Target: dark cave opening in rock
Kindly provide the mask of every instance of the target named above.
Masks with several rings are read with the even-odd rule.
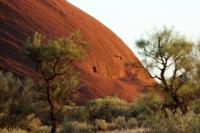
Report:
[[[96,73],[97,73],[97,70],[95,66],[93,66],[93,72]]]

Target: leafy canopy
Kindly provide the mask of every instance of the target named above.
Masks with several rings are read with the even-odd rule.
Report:
[[[139,49],[139,51],[144,59],[144,64],[150,71],[150,76],[153,78],[157,79],[159,81],[160,87],[163,91],[168,100],[172,100],[170,101],[175,104],[175,107],[179,106],[183,106],[187,100],[192,98],[188,98],[191,92],[195,91],[191,89],[192,85],[191,81],[192,81],[194,67],[192,58],[191,57],[193,50],[193,42],[190,41],[183,36],[173,31],[172,29],[164,28],[163,30],[159,31],[156,32],[152,34],[146,39],[141,39],[138,41],[136,43]]]
[[[23,48],[23,52],[26,57],[35,63],[36,67],[35,68],[36,72],[39,74],[40,82],[43,87],[45,91],[46,98],[50,107],[50,113],[49,111],[51,122],[51,133],[56,133],[58,117],[62,109],[62,106],[68,103],[73,100],[76,93],[76,89],[79,83],[77,79],[78,75],[77,71],[74,68],[73,62],[81,58],[83,54],[83,44],[85,44],[79,37],[79,33],[77,32],[72,34],[66,38],[60,38],[48,41],[48,43],[44,45],[44,41],[42,35],[36,32],[26,43]]]

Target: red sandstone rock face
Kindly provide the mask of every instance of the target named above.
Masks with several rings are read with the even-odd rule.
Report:
[[[25,61],[20,52],[20,48],[25,40],[36,31],[41,33],[46,36],[47,39],[66,36],[75,31],[80,30],[83,39],[87,40],[89,44],[86,49],[87,53],[87,58],[83,61],[76,64],[77,67],[82,74],[81,80],[83,81],[82,87],[79,88],[80,96],[78,102],[83,103],[92,98],[101,97],[111,95],[116,95],[129,101],[133,100],[140,90],[145,90],[146,87],[151,86],[154,82],[149,78],[148,74],[135,56],[119,37],[118,37],[110,30],[95,19],[64,0],[0,0],[0,64],[2,69],[12,71],[18,75],[34,77],[36,75],[32,68],[32,63]],[[124,64],[132,64],[133,65],[126,65]]]

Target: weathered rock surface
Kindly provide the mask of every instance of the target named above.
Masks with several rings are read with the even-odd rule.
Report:
[[[144,91],[155,82],[149,78],[148,74],[139,61],[122,40],[106,27],[95,19],[79,9],[64,0],[0,0],[0,61],[1,69],[11,71],[22,76],[29,76],[34,78],[36,75],[32,68],[32,63],[24,60],[21,54],[20,49],[25,40],[36,31],[41,33],[46,36],[47,39],[66,36],[75,31],[80,30],[83,39],[87,40],[89,43],[86,49],[87,53],[87,58],[83,61],[76,64],[76,65],[82,74],[82,78],[83,83],[79,90],[80,94],[78,102],[83,103],[92,98],[101,97],[109,95],[116,95],[129,101],[133,100],[137,96],[139,91]]]

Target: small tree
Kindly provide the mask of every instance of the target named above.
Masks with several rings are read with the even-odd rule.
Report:
[[[185,97],[190,94],[191,89],[191,74],[193,67],[192,68],[191,54],[193,46],[193,43],[185,38],[185,37],[176,33],[172,30],[170,29],[164,28],[164,30],[156,32],[146,39],[142,39],[136,42],[137,45],[140,51],[140,52],[144,58],[144,64],[151,72],[150,76],[158,81],[167,99],[171,101],[170,103],[165,103],[164,107],[168,107],[174,109],[178,107],[180,107],[182,111],[186,111],[185,102],[184,97]],[[185,91],[189,89],[190,89],[190,91]]]
[[[59,111],[63,104],[66,104],[67,101],[73,98],[75,90],[78,84],[77,75],[77,71],[73,68],[73,63],[75,59],[79,59],[83,55],[83,51],[82,47],[84,43],[80,40],[78,32],[71,34],[68,38],[62,38],[51,40],[46,44],[42,44],[42,35],[36,32],[26,43],[23,48],[23,52],[26,57],[35,63],[35,69],[39,76],[39,81],[45,89],[46,97],[50,107],[50,119],[52,128],[50,133],[55,133],[57,128],[57,119]]]

